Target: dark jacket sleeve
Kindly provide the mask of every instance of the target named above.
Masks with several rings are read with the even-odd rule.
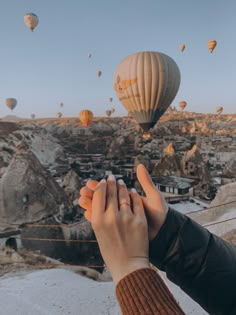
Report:
[[[165,271],[170,280],[179,286],[208,312],[215,315],[231,315],[236,314],[236,248],[229,243],[216,236],[189,218],[173,210],[169,210],[166,220],[158,234],[154,240],[150,242],[150,261],[161,270]]]

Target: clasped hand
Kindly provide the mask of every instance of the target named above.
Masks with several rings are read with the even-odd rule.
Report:
[[[147,171],[141,163],[137,168],[137,177],[147,197],[140,197],[134,188],[129,193],[124,182],[120,181],[116,182],[115,178],[112,174],[107,181],[103,180],[99,183],[91,180],[87,182],[87,185],[81,189],[80,193],[79,204],[86,210],[85,215],[92,225],[104,260],[112,275],[115,285],[123,277],[131,272],[141,268],[149,268],[148,249],[148,241],[153,239],[159,231],[165,220],[168,209],[161,194],[156,189]]]

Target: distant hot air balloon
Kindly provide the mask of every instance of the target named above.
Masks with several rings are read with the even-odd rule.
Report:
[[[187,104],[188,103],[184,101],[180,101],[182,102],[179,102],[179,107],[183,110],[184,110]]]
[[[14,98],[8,98],[5,100],[5,104],[8,105],[6,106],[12,110],[16,107],[17,103],[17,100]]]
[[[79,118],[82,124],[86,127],[88,127],[91,122],[93,119],[93,115],[92,111],[88,110],[82,110],[81,112],[80,110],[79,117]]]
[[[61,108],[65,105],[61,102],[60,105]]]
[[[110,96],[109,101],[112,102],[113,100],[112,96],[111,98]]]
[[[178,67],[174,60],[165,54],[157,52],[140,52],[129,56],[122,61],[118,66],[115,73],[114,82],[114,88],[119,99],[130,115],[137,121],[144,131],[147,131],[154,126],[170,105],[178,91],[180,83],[180,72]]]
[[[106,110],[106,114],[109,118],[111,116],[112,112],[111,110]]]
[[[99,78],[102,74],[102,72],[101,71],[97,71],[97,75]]]
[[[183,44],[182,43],[179,47],[182,52],[185,50],[185,45]]]
[[[210,52],[212,53],[214,50],[217,44],[217,41],[215,40],[209,40],[207,44],[207,46]]]
[[[112,108],[111,111],[113,114],[115,112],[115,108]]]
[[[31,114],[31,119],[35,119],[36,117],[36,115],[35,114]]]
[[[90,52],[88,55],[89,60],[92,56],[92,54]]]
[[[57,113],[57,118],[61,118],[62,117],[62,113],[60,112]]]
[[[33,31],[38,24],[39,22],[38,16],[36,14],[32,13],[27,13],[24,17],[24,21],[27,27],[33,32]]]
[[[219,114],[220,115],[223,111],[223,107],[222,106],[218,106],[216,109],[217,114]]]

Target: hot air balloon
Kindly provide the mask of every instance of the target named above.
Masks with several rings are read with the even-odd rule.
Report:
[[[57,113],[57,118],[61,118],[62,117],[62,113],[60,112]]]
[[[102,72],[100,71],[99,72],[98,70],[97,75],[99,78],[102,74]]]
[[[27,13],[24,17],[24,21],[27,27],[33,32],[33,31],[38,24],[39,22],[38,16],[36,14],[32,13]]]
[[[90,52],[88,55],[89,60],[91,58],[92,54]]]
[[[110,96],[109,101],[112,102],[113,100],[112,96],[111,98]]]
[[[8,105],[6,106],[12,110],[16,107],[17,103],[17,100],[14,98],[8,98],[5,100],[5,104]]]
[[[112,108],[111,111],[113,114],[115,112],[115,108]]]
[[[222,106],[218,106],[216,109],[217,114],[219,114],[220,115],[223,111],[223,107]]]
[[[82,110],[81,112],[80,110],[79,117],[79,118],[82,124],[86,127],[88,127],[91,122],[93,119],[93,115],[92,111],[88,110]]]
[[[180,72],[178,67],[174,60],[165,54],[157,52],[140,52],[129,56],[122,61],[117,67],[114,78],[114,89],[120,101],[133,118],[137,121],[144,131],[147,131],[154,126],[170,105],[178,91],[180,83]]]
[[[182,110],[182,112],[185,108],[187,104],[188,103],[184,101],[180,101],[182,102],[179,102],[179,106]]]
[[[61,108],[65,105],[61,102],[60,105]]]
[[[207,44],[207,46],[210,52],[212,53],[214,50],[217,44],[217,41],[215,40],[209,40]]]
[[[35,119],[36,117],[36,115],[35,114],[31,114],[31,119]]]
[[[106,114],[109,118],[111,116],[112,112],[111,110],[106,110]]]
[[[182,43],[179,47],[182,52],[185,50],[185,45],[183,44]]]

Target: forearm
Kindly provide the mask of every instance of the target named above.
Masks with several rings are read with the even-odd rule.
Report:
[[[116,295],[122,311],[122,315],[156,315],[160,314],[177,315],[183,315],[184,313],[179,306],[171,293],[159,275],[153,270],[149,268],[137,270],[131,273],[118,282],[116,289]]]
[[[150,261],[160,269],[166,271],[168,278],[173,282],[178,285],[207,311],[216,314],[230,314],[231,310],[235,307],[236,277],[236,249],[228,243],[217,237],[187,217],[180,214],[174,211],[170,210],[166,220],[155,240],[150,243]]]

